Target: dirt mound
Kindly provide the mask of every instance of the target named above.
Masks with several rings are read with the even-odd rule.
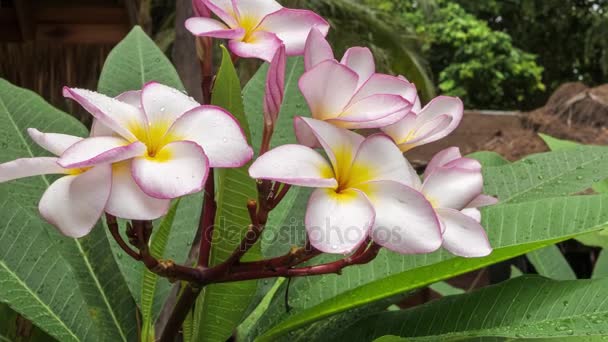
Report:
[[[543,108],[547,114],[559,118],[559,121],[569,124],[581,124],[587,126],[599,127],[608,126],[608,84],[593,88],[589,88],[580,82],[562,84],[549,99],[547,103]]]

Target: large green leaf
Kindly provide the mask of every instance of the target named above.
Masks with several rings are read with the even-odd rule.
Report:
[[[129,90],[141,89],[146,82],[156,81],[180,90],[184,88],[175,69],[165,55],[145,33],[138,27],[134,27],[131,31],[110,53],[103,67],[98,86],[98,91],[110,96],[114,96]],[[176,217],[168,237],[168,242],[161,257],[181,263],[185,261],[197,228],[202,198],[199,193],[182,198],[177,209]],[[119,264],[122,273],[136,302],[141,307],[142,284],[145,268],[142,263],[132,259],[118,247],[116,243],[112,240],[112,247],[114,255]],[[160,278],[156,284],[152,315],[152,319],[156,318],[164,301],[169,293],[171,285],[165,278]],[[162,221],[156,220],[155,227],[160,225]]]
[[[600,337],[605,336],[608,329],[608,302],[607,298],[608,279],[556,281],[534,276],[523,276],[467,294],[447,297],[409,310],[381,313],[361,320],[344,329],[344,334],[337,339],[348,341],[369,341],[376,337],[392,335],[405,337],[400,341],[451,341],[484,337],[525,338],[565,338],[577,336],[584,340],[592,336]]]
[[[533,251],[527,254],[527,257],[539,274],[546,277],[557,280],[571,280],[576,279],[576,275],[570,266],[558,247],[554,245]]]
[[[215,169],[218,174],[218,184],[216,192],[217,209],[210,260],[210,266],[217,265],[229,257],[245,235],[250,222],[247,206],[248,200],[257,198],[256,181],[250,178],[247,171],[250,163],[240,168],[228,169]],[[256,290],[256,281],[246,281],[231,283],[210,285],[205,288],[199,297],[196,304],[196,341],[224,341],[228,339],[242,318]],[[212,96],[212,104],[225,108],[239,121],[250,141],[248,127],[244,112],[239,79],[231,60],[229,52],[222,46],[223,55],[222,62],[217,74]],[[258,259],[262,256],[259,243],[251,248],[244,259]]]
[[[417,288],[501,261],[570,238],[575,235],[599,229],[608,222],[608,212],[603,211],[608,197],[599,195],[552,198],[520,203],[493,206],[483,209],[483,224],[487,229],[490,240],[495,249],[489,257],[466,259],[455,257],[444,251],[439,251],[431,254],[415,256],[402,256],[383,250],[376,259],[369,264],[345,269],[341,276],[330,275],[315,278],[293,279],[290,290],[290,303],[292,310],[287,314],[279,300],[275,302],[257,327],[259,333],[266,331],[261,340],[271,340],[294,329],[339,312],[399,293]]]
[[[63,237],[39,217],[37,204],[43,192],[54,179],[46,176],[20,180],[0,185],[0,219],[4,223],[0,229],[0,300],[33,322],[50,335],[62,341],[98,340],[134,340],[136,331],[135,307],[112,255],[109,243],[101,225],[96,226],[88,237],[78,240]],[[34,93],[14,86],[0,79],[0,147],[0,162],[5,162],[16,158],[49,155],[27,138],[26,129],[31,126],[44,131],[86,136],[88,132],[78,121],[51,106]]]

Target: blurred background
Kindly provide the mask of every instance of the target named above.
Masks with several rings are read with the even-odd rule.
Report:
[[[329,37],[339,57],[349,46],[362,45],[373,49],[379,71],[403,75],[415,83],[424,102],[439,94],[459,96],[467,108],[462,125],[449,138],[413,151],[407,155],[415,165],[423,167],[432,154],[449,145],[460,146],[464,154],[480,150],[496,151],[509,160],[515,160],[529,154],[548,150],[538,133],[589,144],[607,144],[608,137],[608,0],[286,0],[281,3],[288,7],[312,9],[329,20],[332,26]],[[190,94],[200,99],[200,79],[194,38],[183,28],[183,22],[192,15],[190,0],[0,0],[0,76],[19,86],[31,89],[59,108],[90,124],[88,115],[61,96],[61,89],[64,85],[95,89],[100,71],[109,52],[135,25],[140,25],[175,64]],[[450,282],[466,290],[508,277],[511,263],[529,273],[531,266],[523,256],[498,266],[461,277]],[[579,278],[588,278],[598,250],[570,241],[559,245]],[[254,74],[259,62],[240,60],[238,66],[243,84]],[[424,302],[435,295],[428,288],[410,301]]]

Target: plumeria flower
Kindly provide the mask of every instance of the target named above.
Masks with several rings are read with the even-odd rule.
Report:
[[[206,7],[218,17],[221,21],[210,18],[196,17],[188,19],[185,24],[187,29],[195,35],[225,39],[230,39],[229,48],[237,56],[248,58],[258,58],[270,62],[279,46],[284,43],[287,56],[302,55],[307,36],[311,28],[315,27],[326,35],[329,29],[329,25],[323,18],[311,11],[285,8],[273,0],[200,0]]]
[[[313,28],[307,40],[304,54],[306,71],[299,80],[299,87],[310,108],[313,118],[329,122],[337,126],[350,129],[371,128],[377,128],[392,124],[403,118],[411,109],[416,96],[416,90],[413,84],[402,78],[376,73],[373,55],[369,49],[360,47],[354,47],[347,50],[340,62],[334,59],[333,51],[321,32]],[[308,145],[315,139],[310,134],[308,139],[302,142]]]
[[[81,168],[104,164],[126,163],[118,165],[118,169],[129,170],[135,183],[146,195],[159,199],[171,199],[200,191],[203,187],[210,167],[240,167],[250,160],[253,153],[236,119],[223,109],[215,106],[202,106],[191,98],[177,90],[152,81],[145,85],[142,90],[126,93],[118,100],[89,90],[64,88],[64,96],[74,99],[95,117],[96,123],[92,130],[94,136],[78,142],[64,152],[58,162],[60,166],[67,168]]]
[[[57,164],[58,157],[37,157],[33,158],[24,158],[0,164],[0,183],[27,177],[51,174],[61,174],[65,175],[48,186],[39,203],[39,210],[43,218],[48,222],[58,228],[60,232],[69,237],[78,238],[88,234],[102,215],[111,192],[111,178],[112,170],[110,164],[102,164],[91,167],[84,167],[64,168]],[[28,131],[31,138],[44,149],[58,156],[71,146],[83,140],[83,138],[69,135],[53,133],[43,133],[31,127]]]
[[[318,152],[306,146],[294,144],[280,146],[260,156],[249,169],[250,176],[257,179],[266,179],[288,184],[317,188],[310,197],[305,218],[305,224],[310,241],[315,248],[328,253],[349,253],[363,243],[369,235],[378,243],[392,250],[402,253],[426,253],[438,249],[442,244],[440,223],[430,202],[419,192],[410,187],[419,180],[413,169],[390,138],[380,133],[366,138],[355,133],[315,119],[297,117],[298,127],[306,126],[311,130],[329,158],[329,162]]]
[[[475,208],[498,203],[496,198],[482,194],[483,180],[480,163],[473,159],[462,157],[458,148],[452,147],[440,152],[430,160],[423,177],[424,182],[417,181],[415,186],[427,199],[432,205],[441,222],[443,234],[443,247],[456,255],[467,257],[478,257],[485,256],[491,253],[492,249],[484,229],[480,224],[482,214]]]
[[[401,120],[391,125],[381,128],[385,133],[391,137],[403,152],[405,152],[415,147],[430,143],[438,140],[446,136],[456,129],[462,119],[463,113],[463,106],[462,102],[459,98],[444,96],[438,96],[421,109],[420,97],[417,97],[414,105],[411,111]]]

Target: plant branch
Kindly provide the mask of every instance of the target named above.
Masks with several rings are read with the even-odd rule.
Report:
[[[214,226],[217,207],[215,200],[214,171],[210,168],[207,180],[205,184],[203,203],[199,225],[199,230],[201,234],[198,265],[202,267],[208,267],[210,257]]]
[[[173,342],[179,331],[183,322],[191,309],[192,305],[196,300],[197,297],[200,292],[200,288],[196,288],[189,284],[185,286],[185,287],[175,306],[173,311],[163,331],[159,341],[162,342]]]
[[[134,259],[138,261],[142,259],[141,255],[135,251],[126,243],[122,237],[119,232],[119,226],[116,218],[112,215],[106,213],[106,222],[110,232],[113,237],[122,250]]]

